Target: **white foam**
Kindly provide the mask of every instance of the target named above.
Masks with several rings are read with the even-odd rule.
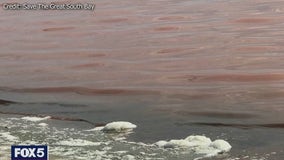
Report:
[[[105,126],[104,127],[102,130],[107,132],[111,131],[112,132],[120,132],[132,130],[137,127],[137,126],[129,122],[121,121],[116,121],[118,122],[113,122],[109,123]]]
[[[135,157],[132,155],[126,155],[122,157],[122,160],[135,160]]]
[[[99,131],[103,130],[104,126],[100,127],[96,127],[92,129],[88,130],[84,130],[87,131]]]
[[[125,154],[129,151],[116,151],[112,153],[122,154]]]
[[[178,148],[176,147],[181,148],[185,148],[190,147],[190,142],[186,140],[181,139],[179,140],[173,139],[175,140],[171,140],[165,144],[164,143],[164,148]]]
[[[184,139],[165,141],[159,141],[154,144],[156,145],[163,148],[187,148],[197,154],[203,155],[203,157],[210,157],[215,156],[220,153],[228,152],[230,151],[232,147],[231,146],[227,141],[219,139],[212,142],[210,138],[204,136],[196,135],[194,136],[188,136],[188,137]]]
[[[195,135],[190,135],[192,136],[188,136],[185,140],[187,140],[190,144],[191,147],[198,146],[207,146],[211,144],[212,143],[211,139],[205,136]]]
[[[227,141],[221,139],[217,139],[219,140],[216,140],[210,144],[210,147],[212,147],[221,151],[222,152],[228,152],[230,151],[232,147]]]
[[[155,143],[156,146],[157,144],[157,146],[162,148],[163,147],[169,142],[162,140]]]
[[[182,148],[187,147],[206,146],[209,146],[212,142],[210,138],[203,136],[195,135],[197,136],[188,136],[187,138],[183,139],[176,139],[168,141],[159,141],[155,143],[157,146],[167,148],[174,148],[178,147]]]
[[[45,116],[47,117],[22,117],[21,119],[28,121],[31,121],[36,122],[46,120],[52,118],[49,116]]]
[[[102,144],[99,142],[93,142],[85,140],[80,139],[76,139],[70,138],[71,139],[60,141],[56,144],[58,145],[69,146],[74,146],[78,147],[85,146],[98,146]]]
[[[27,140],[25,141],[21,141],[20,145],[28,145],[26,144],[35,145],[41,145],[41,143],[36,141],[31,140]]]
[[[19,138],[12,135],[8,132],[2,132],[4,133],[0,133],[0,136],[9,141],[13,141],[12,142],[19,140],[17,139]]]
[[[126,137],[120,136],[118,137],[113,137],[112,136],[113,140],[118,141],[122,141],[126,140]]]
[[[189,136],[183,139],[176,139],[165,141],[160,141],[155,144],[147,144],[140,142],[132,142],[127,140],[125,134],[130,133],[130,132],[121,132],[114,134],[107,134],[98,130],[108,131],[106,130],[107,126],[110,131],[122,131],[135,128],[138,126],[128,122],[112,122],[103,127],[97,127],[94,129],[88,131],[99,131],[97,132],[88,132],[72,128],[61,128],[53,127],[53,123],[48,123],[49,127],[40,127],[48,124],[45,123],[40,122],[35,125],[30,125],[30,121],[23,120],[22,118],[14,119],[6,119],[0,118],[0,125],[5,126],[10,126],[8,130],[12,131],[8,133],[6,128],[0,128],[4,130],[0,133],[0,142],[4,144],[21,144],[37,144],[43,141],[42,138],[44,137],[47,144],[54,146],[50,150],[51,155],[59,158],[60,159],[75,159],[79,160],[92,159],[104,160],[119,159],[129,160],[140,159],[151,159],[155,160],[176,157],[180,155],[181,158],[186,157],[189,159],[200,158],[215,156],[220,153],[228,152],[231,148],[230,144],[223,140],[216,140],[212,142],[209,137],[196,135],[194,136]],[[162,148],[176,148],[174,149],[160,149]],[[30,138],[26,138],[26,135],[31,135]],[[41,133],[44,136],[36,136]]]
[[[49,125],[46,123],[39,123],[38,125],[42,127],[47,127]]]

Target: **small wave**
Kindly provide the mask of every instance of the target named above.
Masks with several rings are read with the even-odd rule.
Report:
[[[241,23],[266,23],[271,22],[275,19],[267,18],[241,18],[243,19],[239,19],[234,22]]]
[[[263,128],[277,128],[284,129],[284,123],[277,123],[261,124],[244,124],[230,123],[232,124],[228,123],[213,123],[197,122],[192,122],[190,123],[176,123],[176,125],[189,125],[187,126],[196,125],[204,126],[221,127],[230,127],[235,128],[246,129]]]
[[[144,90],[118,89],[95,89],[80,87],[53,87],[33,88],[23,88],[19,89],[13,88],[0,87],[0,90],[4,91],[26,93],[69,93],[76,93],[82,95],[156,95],[161,93],[158,91],[148,90]]]
[[[32,121],[32,119],[39,119],[37,120],[43,119],[47,117],[50,119],[64,121],[71,121],[84,122],[92,125],[93,126],[97,126],[97,124],[90,121],[88,121],[84,119],[78,118],[66,117],[52,116],[36,114],[25,113],[13,112],[8,112],[0,111],[0,114],[17,115],[27,116],[29,117],[24,118]],[[99,126],[102,123],[98,123]]]
[[[170,79],[186,79],[191,82],[249,82],[274,81],[283,81],[284,79],[284,74],[278,74],[268,73],[266,74],[222,74],[216,75],[218,74],[210,75],[190,75],[171,77],[167,77]]]
[[[74,29],[74,27],[56,27],[54,28],[46,28],[42,30],[47,32],[50,31],[56,31],[69,30]]]
[[[28,121],[30,121],[37,122],[46,120],[52,118],[49,116],[45,116],[47,117],[22,117],[21,119]]]
[[[256,117],[258,117],[259,116],[255,114],[245,113],[241,113],[225,112],[221,112],[205,111],[199,112],[183,111],[176,111],[175,113],[180,115],[187,116],[191,115],[196,116],[212,117],[228,119],[248,119]]]
[[[16,103],[16,102],[6,100],[0,99],[0,105],[8,105]]]

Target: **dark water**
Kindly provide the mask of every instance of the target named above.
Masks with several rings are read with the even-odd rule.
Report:
[[[213,139],[220,138],[227,140],[233,147],[227,158],[280,160],[284,158],[283,148],[284,132],[284,71],[283,38],[284,2],[276,0],[241,1],[221,0],[154,0],[150,1],[128,0],[117,1],[97,0],[95,12],[87,11],[0,11],[0,111],[5,119],[17,116],[51,115],[64,121],[58,128],[68,124],[77,129],[89,129],[98,124],[120,120],[129,121],[139,126],[127,139],[137,142],[152,143],[162,139],[178,139],[194,134],[203,134]]]

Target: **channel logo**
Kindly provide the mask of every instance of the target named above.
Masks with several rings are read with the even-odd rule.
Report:
[[[11,146],[11,160],[48,160],[48,147],[45,145],[17,145],[19,146],[13,145],[15,146]]]

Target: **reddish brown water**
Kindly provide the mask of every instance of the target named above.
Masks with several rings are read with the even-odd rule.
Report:
[[[159,97],[157,102],[151,104],[155,113],[169,115],[187,120],[192,116],[199,116],[204,117],[198,120],[207,122],[209,117],[220,118],[217,125],[226,126],[235,122],[242,127],[243,120],[251,126],[265,127],[270,126],[283,126],[284,96],[284,2],[279,0],[243,0],[239,1],[227,0],[154,0],[150,1],[132,0],[115,1],[111,0],[96,0],[96,8],[94,12],[90,11],[8,11],[0,10],[0,87],[3,92],[10,91],[18,93],[59,94],[64,97],[70,93],[78,94],[71,99],[80,99],[82,95],[87,96],[91,99],[100,95],[106,95],[110,97],[136,95],[143,97]],[[6,96],[6,99],[13,100],[13,96]],[[222,120],[230,124],[219,124]],[[75,0],[74,2],[93,2]],[[5,0],[1,4],[11,1]],[[116,101],[111,105],[117,105]],[[12,2],[22,2],[15,0]]]
[[[1,87],[24,88],[79,86],[89,88],[100,88],[147,89],[163,91],[175,89],[190,89],[200,87],[208,87],[217,85],[242,87],[246,84],[250,87],[255,86],[270,87],[275,86],[280,93],[284,92],[282,86],[284,80],[283,38],[284,4],[280,1],[190,1],[186,0],[180,1],[166,0],[160,1],[156,0],[147,2],[141,1],[123,1],[97,0],[95,12],[85,11],[0,11],[1,15],[0,42],[1,46],[0,61]]]

